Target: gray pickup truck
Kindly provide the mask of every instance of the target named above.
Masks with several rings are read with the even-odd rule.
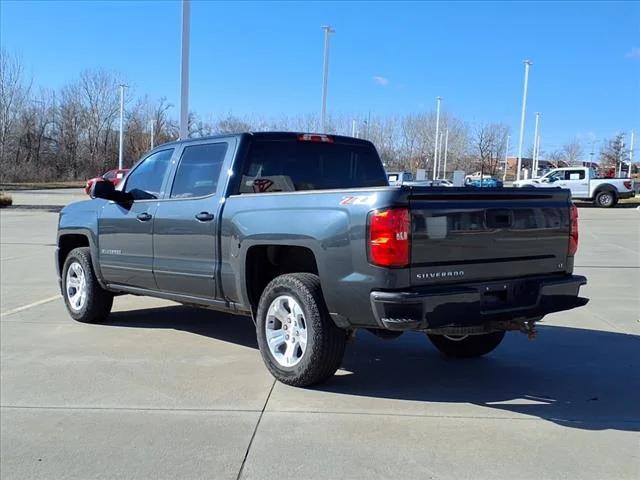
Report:
[[[286,133],[247,133],[167,143],[154,149],[138,162],[116,189],[109,181],[94,184],[91,200],[68,205],[60,213],[56,257],[61,290],[70,315],[80,322],[101,322],[108,317],[115,294],[147,295],[220,311],[249,315],[255,320],[258,345],[267,368],[280,382],[300,386],[312,385],[331,377],[341,364],[347,341],[356,329],[367,329],[383,338],[394,338],[409,330],[424,332],[444,355],[473,358],[497,348],[508,330],[534,333],[535,323],[547,314],[584,305],[588,300],[578,296],[587,279],[571,274],[578,240],[577,213],[565,189],[486,189],[389,186],[381,161],[371,142],[340,136]]]

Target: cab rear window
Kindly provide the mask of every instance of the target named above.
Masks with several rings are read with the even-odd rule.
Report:
[[[272,192],[286,192],[312,190],[341,189],[384,186],[388,185],[385,171],[375,149],[367,144],[347,144],[295,141],[256,141],[251,146],[241,180],[240,193],[244,194]]]

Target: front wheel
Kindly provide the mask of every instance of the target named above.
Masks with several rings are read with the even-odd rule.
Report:
[[[68,312],[77,321],[88,323],[97,323],[105,320],[111,311],[113,300],[113,294],[103,289],[98,282],[92,265],[90,247],[81,247],[71,251],[64,262],[62,277],[63,295]]]
[[[268,369],[275,378],[285,384],[302,387],[320,383],[333,375],[341,364],[345,349],[347,336],[346,331],[337,327],[330,317],[323,299],[319,279],[316,275],[305,273],[295,273],[278,276],[268,284],[261,296],[256,317],[256,327],[258,343],[263,360]]]
[[[428,334],[430,340],[438,350],[448,357],[461,358],[471,358],[481,356],[489,353],[499,346],[504,337],[505,331],[479,335],[451,336]]]

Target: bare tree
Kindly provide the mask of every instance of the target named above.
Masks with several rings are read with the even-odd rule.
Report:
[[[582,145],[576,138],[570,142],[562,146],[562,159],[569,165],[576,165],[580,164],[584,151]]]
[[[498,123],[491,123],[489,124],[482,124],[475,128],[474,143],[479,164],[476,168],[491,175],[496,175],[506,148],[506,143],[509,130],[506,125]]]
[[[28,98],[31,86],[25,82],[23,65],[18,55],[13,55],[2,49],[0,53],[0,169],[2,178],[15,169],[15,158],[12,154],[17,146],[17,126]]]

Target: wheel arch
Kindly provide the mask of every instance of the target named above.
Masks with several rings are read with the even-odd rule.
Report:
[[[318,275],[318,264],[314,252],[308,247],[296,245],[278,244],[258,244],[247,248],[244,267],[244,286],[247,305],[251,306],[252,312],[256,312],[260,296],[269,282],[278,276],[289,273],[310,273]]]
[[[98,248],[94,238],[90,231],[83,229],[66,229],[59,232],[57,241],[56,262],[56,268],[58,273],[58,277],[61,278],[63,271],[64,263],[68,255],[73,249],[83,247],[89,247],[91,252],[91,262],[98,281],[101,287],[106,289],[102,277],[98,259]]]

